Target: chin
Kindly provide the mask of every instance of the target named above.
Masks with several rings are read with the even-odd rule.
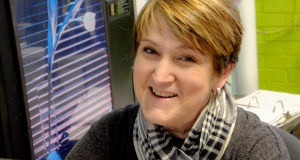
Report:
[[[145,115],[146,120],[157,125],[166,126],[172,125],[170,124],[175,121],[173,120],[175,119],[170,118],[167,114],[162,111],[153,111],[153,108],[150,112],[149,110],[147,111],[143,111],[144,117]]]

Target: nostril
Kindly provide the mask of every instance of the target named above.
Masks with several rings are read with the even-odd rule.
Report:
[[[175,81],[175,77],[172,73],[172,72],[168,71],[168,72],[161,73],[163,72],[157,73],[158,72],[154,73],[153,73],[152,77],[155,83],[160,84],[165,83],[169,83]]]

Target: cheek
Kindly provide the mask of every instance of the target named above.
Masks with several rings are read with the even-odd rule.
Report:
[[[134,63],[133,74],[133,79],[134,89],[136,90],[138,87],[138,82],[140,82],[139,77],[140,73],[139,75],[140,72],[139,65],[138,66],[136,62]]]
[[[143,66],[143,60],[141,58],[137,57],[136,58],[134,63],[133,74],[134,88],[137,93],[142,87],[142,84],[146,83],[147,79],[147,78],[149,74],[146,67],[145,66],[144,64]]]
[[[203,99],[205,99],[210,96],[210,95],[212,88],[212,84],[214,80],[206,74],[202,72],[201,73],[201,74],[197,72],[192,74],[185,74],[184,78],[182,78],[181,84],[182,92],[183,90],[183,95],[185,95],[185,99],[193,99],[193,101],[197,101],[197,103]]]

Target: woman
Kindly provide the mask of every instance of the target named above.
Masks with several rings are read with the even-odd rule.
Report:
[[[122,109],[116,110],[104,116],[92,126],[88,132],[76,145],[68,156],[67,159],[156,159],[289,159],[289,155],[282,139],[267,125],[260,122],[257,116],[236,107],[230,87],[226,82],[238,58],[242,36],[242,28],[238,11],[232,3],[227,0],[150,0],[142,10],[136,21],[134,31],[135,52],[134,75],[134,88],[139,104],[130,105]]]

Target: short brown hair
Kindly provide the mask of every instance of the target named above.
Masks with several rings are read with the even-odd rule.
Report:
[[[204,54],[207,54],[213,57],[215,71],[219,74],[227,67],[229,63],[236,63],[238,60],[238,56],[242,39],[242,27],[240,17],[238,10],[232,2],[228,0],[149,0],[138,16],[134,26],[134,45],[135,55],[139,46],[142,35],[148,32],[151,22],[157,25],[157,20],[155,17],[158,13],[163,23],[167,25],[171,32],[175,34],[178,39],[191,48]]]

